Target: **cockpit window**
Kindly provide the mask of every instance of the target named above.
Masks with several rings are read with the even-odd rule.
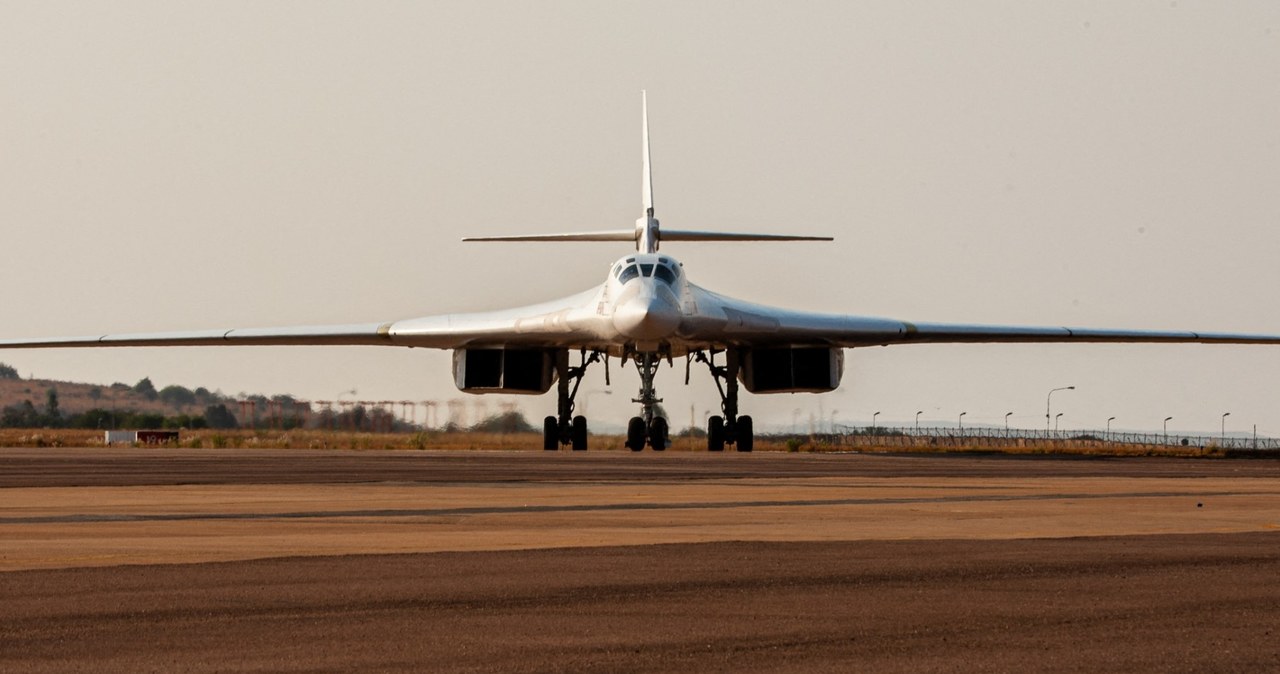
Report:
[[[634,263],[635,258],[629,258],[616,264],[612,269],[612,273],[620,283],[624,284],[643,275],[647,278],[657,278],[670,285],[675,285],[681,274],[679,263],[669,258],[661,257],[656,262],[644,263]]]
[[[670,285],[674,285],[676,281],[676,275],[667,265],[660,265],[655,268],[654,276]]]

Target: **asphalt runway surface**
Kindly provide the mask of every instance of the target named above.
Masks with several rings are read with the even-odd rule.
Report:
[[[1280,462],[1271,460],[1099,459],[783,454],[460,452],[98,449],[0,449],[0,671],[1162,671],[1280,671]]]

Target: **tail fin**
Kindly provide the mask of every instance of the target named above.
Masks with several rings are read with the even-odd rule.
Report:
[[[663,232],[654,214],[654,203],[651,159],[647,110],[647,92],[642,89],[642,152],[643,156],[642,195],[645,214],[637,221],[634,230],[616,230],[574,233],[472,237],[465,237],[462,241],[633,241],[638,251],[649,253],[656,252],[662,240],[675,241],[831,241],[833,237],[789,235],[670,230]]]
[[[642,127],[643,161],[642,190],[645,213],[647,217],[654,217],[654,206],[652,176],[652,170],[647,113],[647,92],[642,89]]]

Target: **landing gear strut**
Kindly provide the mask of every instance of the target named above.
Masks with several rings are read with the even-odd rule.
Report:
[[[573,416],[575,397],[588,366],[601,360],[602,356],[599,351],[593,351],[588,355],[584,348],[580,353],[581,360],[579,366],[573,367],[569,366],[569,355],[567,351],[557,352],[555,365],[558,377],[557,392],[558,404],[557,416],[545,416],[543,430],[545,450],[557,450],[562,445],[570,445],[574,451],[583,451],[587,449],[587,419],[582,416]]]
[[[656,451],[664,451],[668,445],[669,427],[666,419],[656,415],[656,406],[663,401],[656,397],[656,390],[654,386],[654,380],[659,364],[657,354],[649,352],[636,354],[634,358],[641,380],[641,385],[638,397],[631,400],[642,405],[642,415],[629,419],[626,446],[633,451],[642,451],[647,443]]]
[[[707,365],[714,379],[722,400],[722,408],[723,416],[717,415],[709,417],[707,433],[708,451],[723,451],[726,444],[735,445],[738,452],[752,452],[754,443],[753,420],[749,415],[738,416],[738,371],[740,362],[738,350],[730,349],[725,352],[726,364],[722,366],[715,364],[716,350],[710,350],[709,355],[699,351],[693,354],[694,359]]]

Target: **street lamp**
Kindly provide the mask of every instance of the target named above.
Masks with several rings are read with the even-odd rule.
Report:
[[[1007,412],[1005,416],[1004,417],[1004,422],[1006,433],[1009,429],[1008,424],[1009,415],[1010,416],[1014,413],[1012,412]]]
[[[877,423],[877,418],[881,411],[876,411],[873,415],[872,433],[873,437],[876,433]]]
[[[1221,430],[1221,441],[1225,444],[1225,418],[1231,414],[1230,412],[1222,413],[1221,420],[1222,427]]]
[[[344,424],[348,423],[343,414],[343,402],[342,397],[348,395],[355,397],[359,392],[354,388],[340,393],[334,398],[338,405],[339,411],[338,415],[333,418],[334,430],[337,430],[339,421],[342,420]]]
[[[1050,423],[1051,413],[1050,404],[1051,406],[1051,397],[1054,392],[1065,390],[1075,390],[1074,385],[1070,386],[1055,388],[1050,390],[1046,398],[1046,432],[1048,432]]]
[[[1167,445],[1167,422],[1174,417],[1170,416],[1164,419],[1164,424],[1163,428],[1164,438]]]
[[[915,415],[915,430],[918,435],[919,427],[919,417],[924,411],[918,411]]]
[[[1055,433],[1058,431],[1058,421],[1061,416],[1063,416],[1063,413],[1058,413],[1054,418],[1054,422],[1053,429]]]
[[[1116,417],[1112,416],[1107,419],[1107,423],[1106,427],[1108,435],[1111,431],[1111,423]]]
[[[962,432],[963,428],[963,418],[968,412],[960,412],[958,419],[958,427]]]

